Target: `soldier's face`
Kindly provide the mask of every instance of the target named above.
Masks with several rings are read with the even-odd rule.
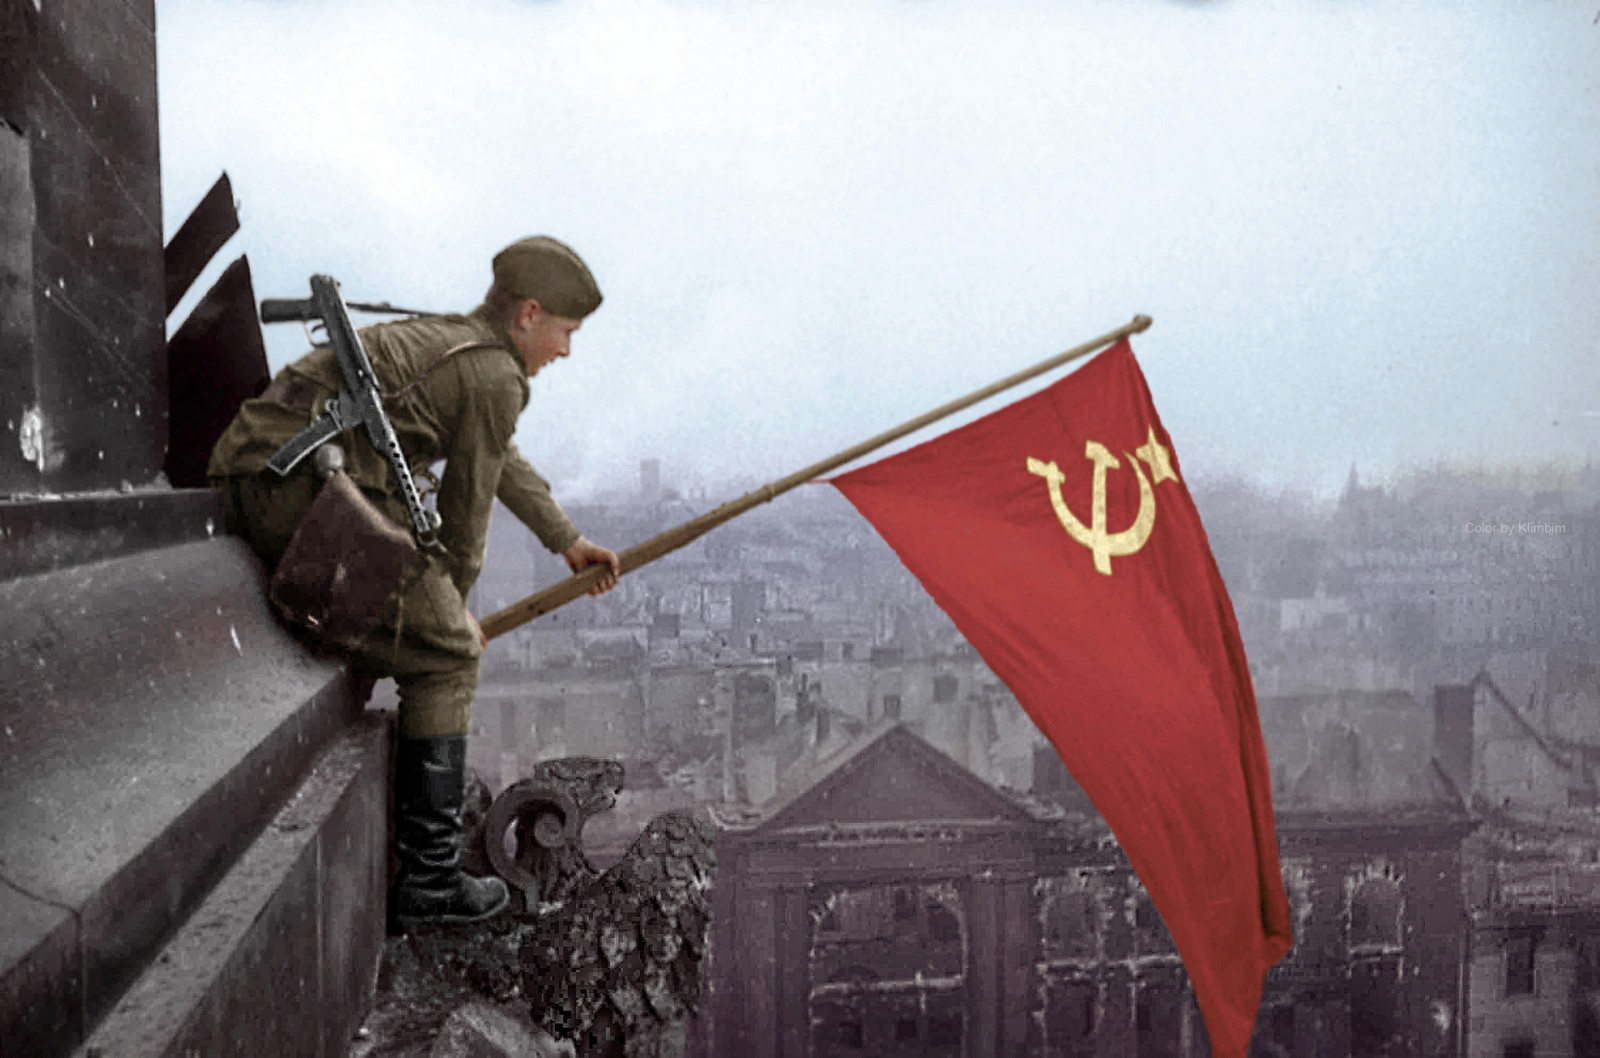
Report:
[[[547,364],[570,355],[572,335],[579,329],[582,322],[545,311],[535,299],[523,301],[508,331],[524,360],[528,376],[532,377]]]

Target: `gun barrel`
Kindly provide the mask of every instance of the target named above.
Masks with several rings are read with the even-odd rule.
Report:
[[[313,301],[308,299],[262,299],[259,315],[263,323],[306,321],[320,317]],[[402,315],[418,317],[440,315],[436,312],[398,307],[385,302],[374,303],[358,302],[346,302],[346,307],[351,310],[380,314]]]

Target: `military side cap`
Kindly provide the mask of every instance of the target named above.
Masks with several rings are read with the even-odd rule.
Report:
[[[602,295],[592,274],[578,254],[562,242],[547,236],[534,236],[514,242],[494,256],[493,275],[496,286],[515,297],[536,299],[546,311],[572,319],[581,319],[594,311],[602,302]]]

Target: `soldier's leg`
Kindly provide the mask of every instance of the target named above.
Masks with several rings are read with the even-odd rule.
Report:
[[[387,602],[378,623],[352,658],[359,673],[394,677],[400,697],[399,722],[401,738],[455,737],[468,735],[482,649],[463,602],[441,561],[426,551]]]
[[[481,648],[460,596],[437,559],[425,553],[387,604],[378,625],[350,658],[358,675],[370,679],[394,676],[400,695],[399,728],[394,774],[396,854],[402,868],[389,906],[401,926],[430,922],[473,921],[499,912],[510,899],[501,880],[472,878],[459,871],[466,744]],[[270,569],[274,568],[322,483],[309,466],[281,480],[269,472],[229,478],[213,483],[222,489],[227,530],[243,538]],[[368,494],[382,508],[386,497]]]
[[[426,556],[387,605],[379,625],[353,657],[358,673],[394,677],[400,699],[395,767],[395,850],[400,869],[389,901],[394,924],[403,929],[425,924],[475,921],[500,912],[509,902],[509,892],[498,878],[476,878],[461,871],[466,750],[481,648],[460,597],[437,561]]]
[[[301,467],[284,479],[269,471],[212,480],[212,485],[222,492],[225,527],[228,533],[243,539],[271,570],[281,557],[302,517],[315,498],[323,482],[307,467]]]

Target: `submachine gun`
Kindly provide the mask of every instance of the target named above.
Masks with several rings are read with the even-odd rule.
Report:
[[[425,507],[382,401],[382,391],[357,331],[353,327],[337,281],[330,275],[315,274],[310,277],[311,297],[307,299],[263,299],[260,312],[262,323],[320,320],[328,341],[334,350],[345,384],[337,397],[328,400],[321,414],[287,442],[269,460],[267,465],[281,476],[286,476],[300,461],[334,437],[357,425],[364,426],[372,445],[387,459],[398,479],[417,543],[425,549],[444,550],[436,537],[442,521],[437,511]],[[384,305],[358,307],[413,315],[421,314]]]
[[[279,449],[267,464],[283,477],[312,452],[323,483],[279,559],[268,586],[268,601],[281,618],[326,649],[348,652],[357,648],[380,619],[383,608],[425,548],[441,554],[446,550],[437,537],[442,518],[424,505],[384,405],[380,385],[333,277],[312,274],[309,300],[264,300],[261,304],[262,323],[319,320],[328,341],[313,346],[334,348],[344,383],[338,396],[328,400],[320,414]],[[327,442],[356,425],[363,426],[375,449],[387,459],[399,481],[411,523],[410,532],[388,518],[343,471],[343,449]],[[362,309],[420,315],[388,306],[355,306]]]

